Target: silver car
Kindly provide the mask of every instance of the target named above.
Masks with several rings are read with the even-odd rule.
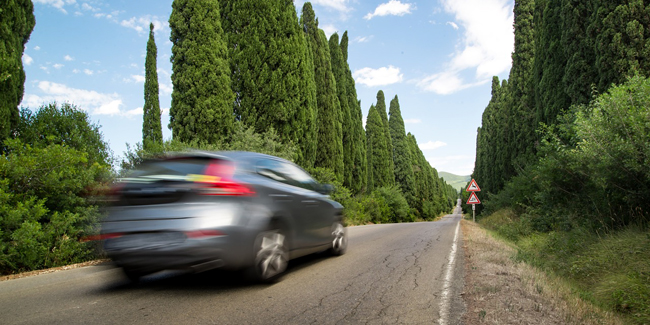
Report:
[[[334,188],[330,185],[317,183],[309,174],[295,164],[280,158],[251,152],[194,152],[175,155],[164,159],[147,161],[120,182],[114,190],[114,203],[102,224],[100,237],[106,253],[133,282],[143,276],[166,269],[188,269],[198,272],[216,268],[237,270],[244,269],[256,280],[267,282],[276,280],[286,268],[290,259],[326,250],[333,255],[345,254],[347,246],[347,232],[343,224],[342,206],[327,195]]]

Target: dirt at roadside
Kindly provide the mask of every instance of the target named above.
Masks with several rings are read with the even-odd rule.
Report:
[[[515,249],[489,235],[486,231],[471,221],[461,220],[465,257],[465,290],[463,297],[467,306],[467,311],[463,317],[462,323],[471,325],[478,324],[620,324],[620,321],[571,295],[568,289],[564,288],[555,280],[551,279],[541,272],[523,263],[515,262],[512,258],[515,253]]]
[[[104,263],[108,263],[110,261],[107,259],[99,259],[101,260],[96,260],[64,266],[46,269],[13,274],[8,275],[0,276],[0,282],[3,281],[21,278],[37,275],[55,272],[63,270],[67,270],[77,268],[88,266],[97,265]]]

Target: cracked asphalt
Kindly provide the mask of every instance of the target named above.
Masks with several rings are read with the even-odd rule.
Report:
[[[92,266],[0,282],[0,324],[240,324],[458,324],[465,308],[461,295],[463,291],[463,265],[462,236],[458,236],[456,255],[453,265],[449,266],[449,256],[460,214],[453,214],[434,222],[391,224],[353,227],[349,228],[349,249],[345,255],[338,257],[327,257],[322,254],[301,258],[291,262],[286,274],[280,282],[270,285],[251,284],[239,273],[216,271],[193,274],[169,272],[149,276],[137,285],[131,285],[122,276],[120,270],[107,265]],[[445,283],[445,275],[447,267],[452,267],[452,283]],[[449,290],[449,302],[444,304],[440,301],[445,287]],[[448,306],[448,310],[441,314],[441,305]]]

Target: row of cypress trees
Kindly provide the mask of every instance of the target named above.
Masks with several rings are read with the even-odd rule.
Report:
[[[476,162],[473,176],[486,192],[498,193],[507,181],[535,161],[541,134],[537,133],[541,125],[555,125],[562,113],[574,105],[586,104],[597,94],[606,92],[613,84],[620,84],[633,74],[649,75],[650,69],[650,2],[641,0],[515,0],[514,12],[515,50],[512,56],[512,66],[508,80],[499,81],[495,76],[492,83],[492,97],[483,114],[482,125],[478,130]]]
[[[297,144],[300,150],[295,162],[306,168],[326,168],[334,172],[338,181],[354,194],[369,193],[378,188],[399,185],[408,203],[421,214],[432,215],[448,210],[456,197],[455,190],[449,188],[428,163],[418,147],[414,136],[406,134],[397,96],[390,103],[390,121],[388,116],[383,90],[377,93],[377,103],[370,108],[365,133],[362,122],[362,113],[348,61],[348,31],[340,37],[336,32],[328,40],[317,19],[311,3],[304,3],[299,20],[292,1],[258,0],[215,1],[201,0],[174,0],[169,21],[171,30],[173,72],[172,77],[173,89],[169,123],[174,139],[183,142],[216,143],[230,140],[236,123],[243,123],[261,134],[271,128],[276,130],[283,141]],[[160,111],[157,99],[157,76],[146,71],[143,144],[163,142],[154,120],[158,120]],[[156,50],[151,29],[147,52],[146,68],[156,70],[149,62]]]

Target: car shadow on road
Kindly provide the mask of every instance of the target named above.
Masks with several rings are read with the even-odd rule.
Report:
[[[229,271],[217,269],[199,273],[194,273],[183,271],[166,271],[160,272],[143,277],[138,283],[133,283],[124,276],[121,276],[121,270],[116,278],[100,290],[105,293],[129,291],[191,291],[194,293],[204,291],[213,293],[221,291],[248,290],[257,288],[261,289],[290,279],[291,274],[297,273],[304,269],[318,267],[318,263],[328,259],[329,255],[325,253],[318,253],[291,260],[283,276],[274,283],[268,284],[262,284],[254,282],[245,274],[244,270],[234,271]]]

